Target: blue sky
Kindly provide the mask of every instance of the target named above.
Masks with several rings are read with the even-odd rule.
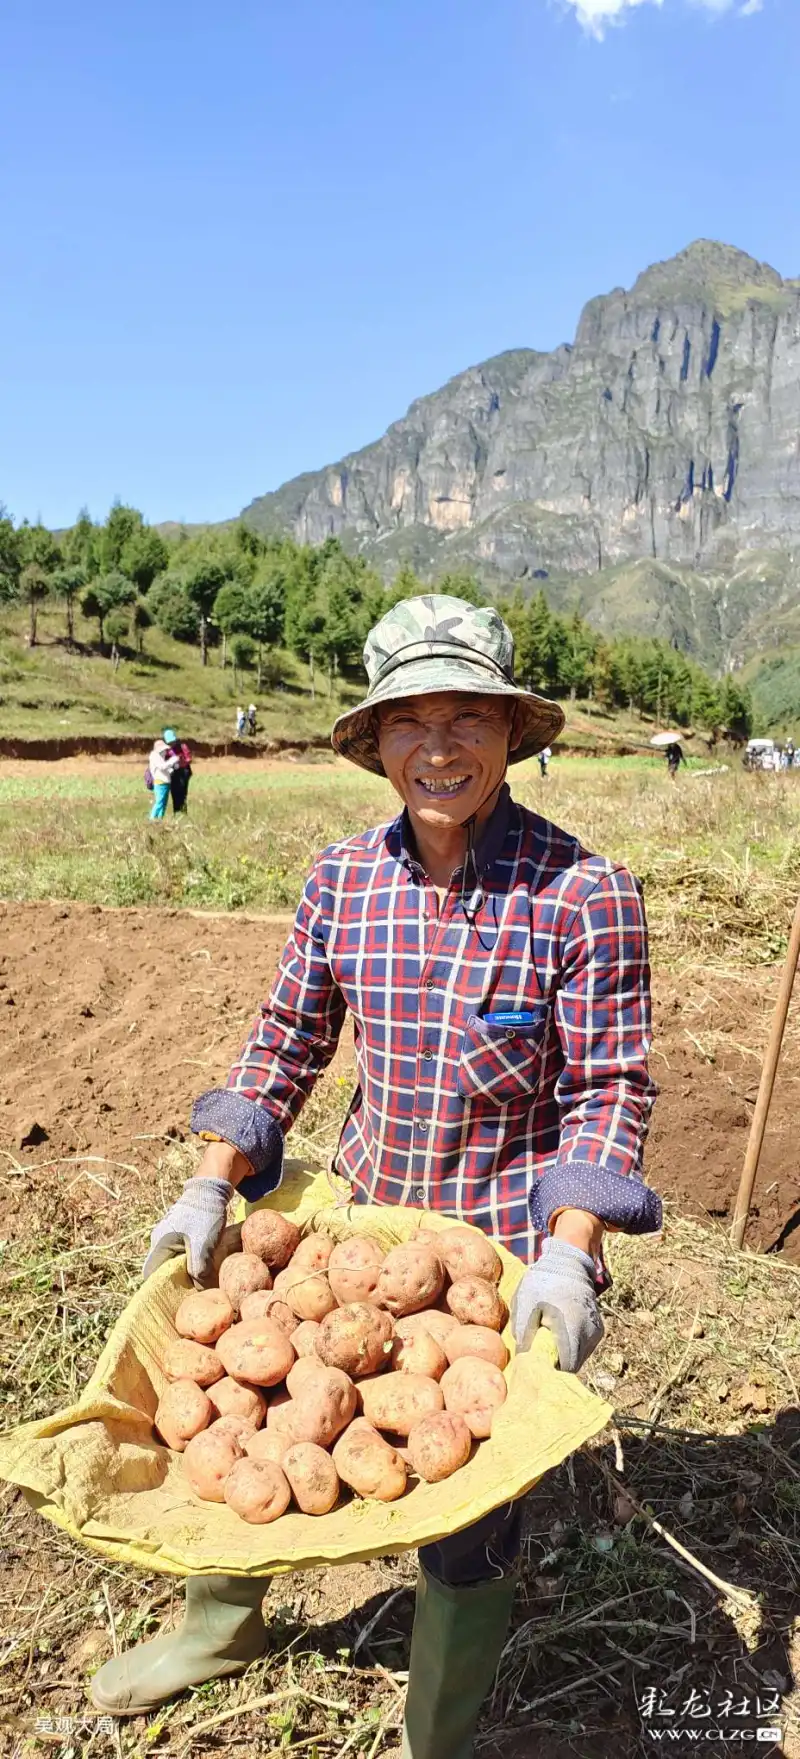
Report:
[[[514,345],[548,348],[572,336],[582,304],[702,235],[726,239],[790,275],[800,274],[800,151],[796,121],[800,28],[799,0],[434,0],[158,0],[109,6],[108,0],[5,0],[0,78],[0,172],[3,212],[0,275],[0,498],[15,515],[66,524],[84,502],[101,518],[115,495],[139,505],[149,519],[218,519],[236,513],[251,497],[372,440],[417,397],[467,365]]]

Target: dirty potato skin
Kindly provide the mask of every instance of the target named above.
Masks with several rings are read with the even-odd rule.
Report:
[[[298,1357],[307,1357],[316,1355],[316,1344],[320,1329],[320,1322],[314,1321],[302,1321],[299,1325],[293,1315],[293,1329],[289,1334],[294,1348]]]
[[[317,1445],[307,1442],[300,1442],[292,1446],[285,1452],[281,1463],[282,1469],[290,1485],[296,1504],[303,1513],[316,1516],[326,1514],[334,1507],[339,1495],[340,1487],[339,1477],[331,1456]]]
[[[225,1485],[224,1500],[233,1511],[250,1524],[269,1524],[285,1513],[291,1499],[290,1486],[280,1466],[273,1462],[246,1457],[237,1461],[231,1470]]]
[[[453,1282],[446,1292],[446,1302],[449,1309],[462,1323],[479,1325],[498,1332],[502,1331],[508,1321],[508,1309],[494,1284],[481,1277],[470,1275]]]
[[[186,1446],[183,1457],[185,1471],[191,1487],[195,1494],[206,1501],[221,1503],[226,1499],[224,1493],[226,1481],[236,1461],[242,1458],[243,1450],[235,1437],[229,1434],[204,1432],[193,1438]]]
[[[207,1428],[217,1414],[206,1392],[194,1380],[179,1380],[171,1383],[164,1389],[155,1414],[155,1427],[167,1446],[174,1451],[183,1452],[189,1440]]]
[[[290,1337],[297,1325],[296,1317],[286,1303],[272,1290],[261,1290],[245,1295],[241,1301],[240,1318],[247,1322],[264,1318],[268,1318]]]
[[[332,1459],[340,1479],[363,1498],[391,1502],[404,1495],[407,1481],[407,1468],[400,1456],[368,1423],[358,1420],[347,1429],[334,1446]]]
[[[347,1375],[336,1369],[321,1368],[320,1373],[311,1378],[292,1401],[291,1426],[294,1439],[298,1442],[312,1442],[323,1448],[329,1448],[354,1417],[357,1403],[355,1388]]]
[[[259,1430],[244,1442],[244,1449],[247,1456],[258,1461],[265,1461],[280,1465],[285,1454],[293,1444],[291,1435],[279,1429]]]
[[[460,1325],[447,1335],[443,1345],[444,1353],[450,1365],[465,1356],[470,1356],[488,1361],[502,1371],[507,1366],[509,1359],[509,1351],[497,1332],[487,1327],[477,1325]]]
[[[502,1261],[490,1241],[471,1228],[455,1226],[437,1232],[435,1236],[435,1250],[443,1262],[451,1280],[456,1281],[468,1276],[477,1276],[496,1285],[500,1282],[502,1274]]]
[[[222,1334],[233,1323],[234,1315],[232,1304],[222,1289],[209,1289],[191,1292],[184,1297],[177,1309],[174,1321],[175,1329],[181,1337],[209,1347],[214,1345]]]
[[[370,1300],[374,1297],[385,1255],[378,1242],[368,1237],[356,1237],[335,1244],[328,1263],[328,1275],[331,1288],[338,1302],[342,1305]]]
[[[240,1417],[252,1422],[255,1428],[263,1423],[267,1405],[264,1395],[256,1388],[226,1376],[211,1387],[207,1395],[218,1417],[229,1416]]]
[[[493,1417],[507,1397],[507,1386],[503,1373],[491,1363],[477,1358],[463,1357],[455,1362],[446,1372],[442,1379],[441,1386],[446,1409],[453,1414],[462,1416],[472,1435],[479,1439],[484,1439],[491,1435]]]
[[[436,1483],[445,1479],[464,1466],[469,1458],[472,1444],[472,1436],[468,1426],[461,1416],[446,1410],[422,1418],[410,1432],[407,1444],[407,1453],[413,1471],[428,1483]]]
[[[372,1303],[358,1302],[335,1310],[322,1321],[315,1344],[318,1357],[329,1366],[339,1368],[352,1377],[375,1373],[383,1366],[389,1353],[389,1346],[393,1331],[393,1323],[388,1315]]]
[[[269,1318],[253,1322],[242,1322],[234,1326],[220,1338],[217,1347],[217,1355],[224,1372],[233,1378],[261,1387],[271,1387],[284,1379],[296,1358],[288,1336]]]
[[[439,1381],[448,1364],[448,1359],[443,1348],[427,1330],[418,1328],[405,1337],[402,1330],[404,1321],[400,1320],[397,1326],[397,1331],[392,1348],[392,1367],[395,1371],[415,1374]]]
[[[263,1209],[253,1211],[245,1220],[241,1227],[242,1248],[249,1253],[256,1254],[273,1272],[282,1270],[289,1262],[300,1243],[300,1230],[292,1221],[274,1211]]]
[[[438,1297],[444,1284],[444,1266],[433,1249],[422,1243],[394,1247],[387,1255],[381,1268],[375,1299],[395,1318],[414,1313],[432,1305]]]
[[[251,1294],[271,1290],[272,1280],[270,1271],[260,1258],[253,1254],[243,1252],[225,1259],[219,1271],[219,1288],[227,1297],[236,1316],[240,1316],[242,1300]]]
[[[421,1375],[404,1372],[392,1372],[363,1383],[360,1389],[365,1419],[377,1429],[387,1429],[405,1438],[424,1415],[444,1409],[445,1401],[442,1391],[436,1381]]]
[[[163,1368],[166,1378],[171,1381],[188,1379],[205,1388],[222,1378],[226,1369],[216,1350],[189,1340],[177,1338],[168,1344],[164,1353]]]

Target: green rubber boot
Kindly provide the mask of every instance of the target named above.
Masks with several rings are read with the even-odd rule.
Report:
[[[492,1685],[506,1636],[516,1584],[513,1576],[457,1588],[445,1586],[422,1569],[418,1580],[401,1759],[472,1759],[473,1742],[481,1707]]]
[[[90,1695],[96,1707],[107,1715],[130,1716],[150,1712],[166,1700],[208,1680],[243,1671],[266,1648],[267,1634],[260,1607],[269,1582],[260,1578],[244,1578],[223,1575],[187,1578],[185,1617],[180,1629],[139,1645],[105,1663],[91,1680]]]

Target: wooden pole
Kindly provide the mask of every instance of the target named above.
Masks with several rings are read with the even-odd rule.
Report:
[[[800,896],[793,917],[786,958],[761,1074],[758,1095],[737,1195],[731,1234],[732,1244],[741,1249],[749,1217],[751,1203],[773,1091],[798,961],[800,957]]]

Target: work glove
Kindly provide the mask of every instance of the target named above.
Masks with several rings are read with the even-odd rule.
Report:
[[[511,1302],[511,1325],[517,1348],[523,1350],[529,1348],[538,1327],[543,1324],[553,1333],[558,1349],[560,1369],[575,1373],[594,1351],[603,1336],[604,1328],[596,1297],[594,1261],[576,1246],[549,1236],[543,1244],[540,1258],[522,1277]]]
[[[210,1279],[214,1252],[226,1223],[227,1206],[234,1195],[234,1188],[227,1180],[211,1177],[192,1177],[187,1180],[181,1196],[152,1230],[150,1250],[143,1265],[143,1280],[172,1257],[185,1252],[188,1273],[193,1282],[201,1286]]]

